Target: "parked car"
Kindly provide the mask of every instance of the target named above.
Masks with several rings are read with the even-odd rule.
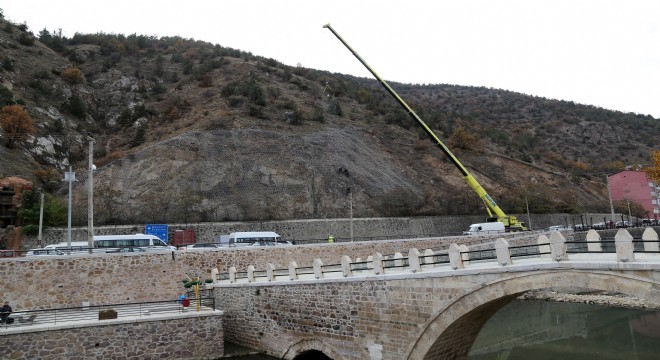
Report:
[[[574,228],[574,231],[585,231],[589,230],[589,227],[585,224],[575,224],[573,228]]]
[[[553,225],[555,226],[550,226],[548,229],[548,231],[558,231],[567,230],[567,228],[563,225]]]
[[[134,252],[146,252],[146,250],[141,248],[127,247],[123,247],[125,248],[121,248],[111,249],[107,250],[106,253],[115,253]]]
[[[15,257],[19,256],[18,252],[13,250],[0,250],[0,258]]]
[[[642,226],[657,226],[658,224],[658,220],[656,219],[642,219]]]
[[[616,228],[624,228],[631,227],[631,225],[629,221],[619,221],[617,222],[616,223]]]
[[[217,244],[209,243],[195,243],[197,244],[188,245],[187,244],[186,249],[192,249],[217,248],[218,246]]]
[[[596,223],[592,224],[592,228],[596,230],[602,230],[607,229],[607,224],[604,222],[598,222],[600,223]]]
[[[251,246],[287,246],[292,245],[292,243],[288,241],[257,241],[250,245]]]

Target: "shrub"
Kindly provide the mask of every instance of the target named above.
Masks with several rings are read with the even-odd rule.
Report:
[[[3,106],[15,104],[15,102],[13,99],[13,93],[7,88],[0,84],[0,107],[4,107]]]
[[[68,68],[67,68],[63,71],[62,76],[63,80],[69,83],[70,84],[78,84],[84,82],[84,78],[82,73],[79,68],[74,67],[70,67]]]
[[[28,136],[36,133],[36,128],[32,119],[29,114],[22,105],[9,105],[1,108],[0,113],[0,123],[7,142],[7,146],[11,148],[16,141],[22,141],[27,140]]]
[[[81,98],[77,95],[73,95],[69,101],[66,105],[66,107],[71,114],[77,117],[82,119],[86,116],[86,112],[87,110],[85,105]]]
[[[28,46],[32,46],[34,43],[35,38],[34,37],[32,34],[26,33],[21,33],[18,40],[21,45]]]
[[[211,87],[213,86],[213,82],[212,78],[209,74],[205,74],[204,76],[203,74],[199,81],[199,86],[204,88]]]
[[[2,61],[2,68],[7,71],[14,71],[14,66],[13,61],[12,59],[8,57],[4,57]]]

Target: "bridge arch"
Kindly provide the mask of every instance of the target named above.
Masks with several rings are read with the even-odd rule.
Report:
[[[331,347],[325,343],[321,340],[316,338],[307,338],[299,341],[290,346],[287,350],[281,357],[283,359],[292,360],[299,356],[312,351],[319,351],[328,357],[334,360],[345,360],[345,358],[338,353]]]
[[[466,358],[472,345],[481,329],[488,319],[504,306],[521,294],[530,290],[539,290],[562,286],[616,292],[628,295],[660,301],[660,293],[652,280],[639,278],[632,275],[597,272],[569,270],[565,271],[541,272],[524,275],[512,273],[510,277],[488,283],[476,290],[462,296],[432,317],[415,343],[411,345],[407,358],[411,360],[434,359],[462,359]]]

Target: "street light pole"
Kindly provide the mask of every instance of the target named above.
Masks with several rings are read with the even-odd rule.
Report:
[[[70,251],[71,248],[71,228],[72,196],[72,184],[75,179],[75,174],[72,170],[71,166],[69,166],[69,171],[65,173],[65,180],[68,181],[68,215],[67,238],[67,244]]]
[[[44,196],[42,189],[40,189],[40,208],[39,225],[37,243],[37,247],[40,248],[42,243],[42,236],[43,216]]]
[[[528,196],[526,193],[525,198],[526,207],[527,213],[528,221],[528,225],[530,232],[532,229],[532,227],[530,213],[528,203]]]
[[[349,198],[350,218],[350,234],[351,242],[355,241],[354,240],[353,225],[353,218],[352,199],[352,193],[349,187],[348,192],[349,190]]]
[[[609,199],[611,211],[611,220],[613,224],[614,222],[614,218],[615,216],[613,202],[612,197],[609,180],[609,176],[606,175],[606,181]]]
[[[89,141],[89,147],[88,170],[88,235],[87,233],[89,253],[92,253],[93,243],[93,174],[94,166],[92,161],[93,159],[93,146],[94,140],[90,136]]]

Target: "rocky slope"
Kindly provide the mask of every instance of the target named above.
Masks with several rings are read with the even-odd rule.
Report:
[[[23,103],[39,129],[35,135],[15,148],[0,147],[0,177],[16,175],[31,179],[40,186],[65,196],[61,173],[72,165],[81,181],[86,179],[88,135],[94,138],[94,161],[99,168],[94,177],[96,221],[100,224],[122,222],[173,222],[338,217],[347,217],[351,203],[358,217],[483,213],[483,205],[446,158],[375,81],[286,65],[241,51],[188,39],[97,34],[77,35],[70,39],[43,32],[35,36],[26,28],[0,20],[0,97],[1,105]],[[532,212],[602,211],[608,207],[602,173],[620,170],[626,165],[648,162],[648,151],[656,146],[660,128],[656,119],[491,89],[443,85],[420,86],[393,84],[507,212],[523,213],[526,195]],[[85,223],[87,199],[84,181],[76,182],[74,223]]]

